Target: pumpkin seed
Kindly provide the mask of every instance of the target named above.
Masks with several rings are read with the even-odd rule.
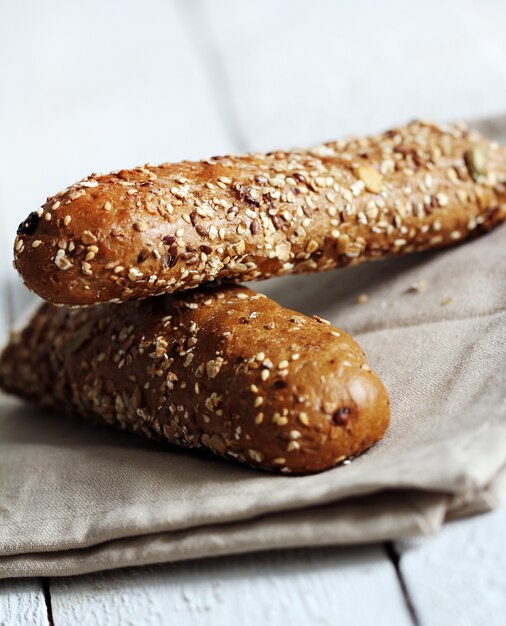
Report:
[[[485,174],[487,169],[486,164],[486,158],[482,150],[481,151],[478,147],[474,147],[467,150],[464,155],[464,160],[467,168],[471,176],[476,179]]]
[[[358,168],[358,175],[364,184],[366,190],[372,193],[378,193],[382,190],[383,178],[377,170],[370,166],[362,166]]]
[[[73,353],[79,349],[91,336],[94,325],[94,321],[89,321],[81,327],[69,342],[67,346],[68,353]]]

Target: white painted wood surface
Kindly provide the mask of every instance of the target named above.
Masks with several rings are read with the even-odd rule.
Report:
[[[506,507],[490,514],[472,519],[455,522],[444,528],[441,534],[423,543],[399,546],[401,553],[400,567],[411,599],[422,626],[446,626],[453,624],[460,626],[504,626],[506,620]]]
[[[94,0],[77,2],[29,0],[2,4],[0,14],[0,338],[29,300],[10,266],[13,233],[18,223],[50,194],[94,170],[103,171],[150,161],[175,160],[243,150],[308,144],[350,133],[374,131],[419,115],[445,119],[482,117],[506,109],[506,4],[500,0],[432,0],[416,4],[398,0],[347,2],[328,0],[258,0],[251,2],[228,0]],[[205,624],[252,623],[332,624],[338,622],[381,625],[412,624],[394,567],[381,546],[367,548],[294,551],[209,560],[48,581],[54,624]],[[506,512],[449,525],[439,537],[417,546],[401,546],[400,570],[420,626],[493,626],[505,623]],[[0,581],[0,626],[48,625],[48,614],[40,580]]]
[[[85,626],[102,623],[112,626],[121,626],[127,623],[157,626],[169,623],[188,626],[237,626],[257,626],[261,624],[290,624],[294,626],[346,624],[404,626],[412,625],[393,567],[380,547],[363,548],[303,550],[231,557],[145,568],[136,572],[127,571],[52,581],[52,605],[55,624],[81,624]]]
[[[416,3],[397,0],[338,2],[334,0],[308,0],[236,2],[229,0],[200,0],[217,46],[239,125],[249,148],[260,149],[309,144],[348,134],[373,132],[416,117],[431,117],[441,120],[465,119],[503,112],[506,100],[506,40],[503,35],[506,22],[506,3],[500,0],[428,0]]]
[[[0,626],[50,626],[48,619],[48,614],[41,581],[37,580],[5,580],[0,582]]]
[[[32,1],[3,3],[0,18],[0,191],[2,236],[4,245],[0,267],[1,274],[12,288],[11,305],[16,315],[24,308],[29,299],[10,263],[13,235],[19,222],[44,202],[46,197],[94,171],[99,172],[146,163],[198,157],[236,150],[225,115],[219,110],[202,57],[205,53],[195,46],[193,28],[177,0],[146,0],[141,4],[119,0],[75,2],[63,0]]]

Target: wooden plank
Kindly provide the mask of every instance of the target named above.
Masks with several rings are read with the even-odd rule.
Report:
[[[397,547],[401,550],[400,569],[417,616],[422,626],[447,626],[452,623],[461,626],[503,626],[506,621],[506,508],[472,519],[449,523],[438,536],[422,542],[401,544]]]
[[[293,626],[344,623],[377,626],[380,622],[393,626],[412,625],[394,570],[381,547],[304,550],[276,552],[216,559],[210,559],[64,579],[51,579],[51,594],[55,624],[90,626],[98,623],[113,626],[129,623],[151,626],[170,623],[185,626],[205,624],[209,626],[257,626],[261,624],[289,624]],[[378,620],[380,615],[389,616],[387,621]]]
[[[288,3],[263,0],[247,3],[234,3],[229,0],[200,1],[200,10],[204,11],[225,69],[238,121],[253,149],[271,149],[285,146],[306,145],[351,133],[374,132],[414,117],[433,117],[442,121],[501,112],[506,96],[506,43],[502,27],[506,20],[506,3],[462,0],[457,4],[452,0],[407,5],[398,0],[350,2],[292,0]]]
[[[39,579],[23,580],[6,580],[0,581],[0,626],[50,626],[42,585]]]

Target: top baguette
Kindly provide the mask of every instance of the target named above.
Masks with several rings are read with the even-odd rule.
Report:
[[[435,248],[461,241],[472,234],[489,229],[506,218],[506,149],[460,124],[446,127],[418,121],[376,136],[333,142],[308,149],[213,158],[204,161],[145,166],[104,175],[94,174],[52,197],[20,225],[15,243],[15,265],[28,287],[50,303],[84,305],[107,301],[119,302],[187,289],[217,279],[237,282],[295,273],[319,271],[389,256]]]

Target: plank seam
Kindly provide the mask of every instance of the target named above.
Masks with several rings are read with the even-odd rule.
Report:
[[[400,567],[400,560],[401,556],[394,543],[390,542],[385,544],[385,549],[387,556],[390,560],[394,568],[397,579],[399,583],[407,611],[413,623],[413,626],[422,626],[413,601],[409,593],[408,587]]]
[[[234,149],[240,152],[246,152],[248,148],[248,142],[239,119],[238,113],[233,101],[232,91],[221,52],[213,36],[211,27],[206,17],[205,7],[201,0],[176,0],[176,4],[179,5],[183,18],[186,23],[196,51],[199,57],[220,115],[234,145]]]
[[[50,578],[42,578],[41,581],[42,589],[45,603],[48,622],[50,626],[54,626],[54,620],[53,616],[52,603],[50,589]]]

